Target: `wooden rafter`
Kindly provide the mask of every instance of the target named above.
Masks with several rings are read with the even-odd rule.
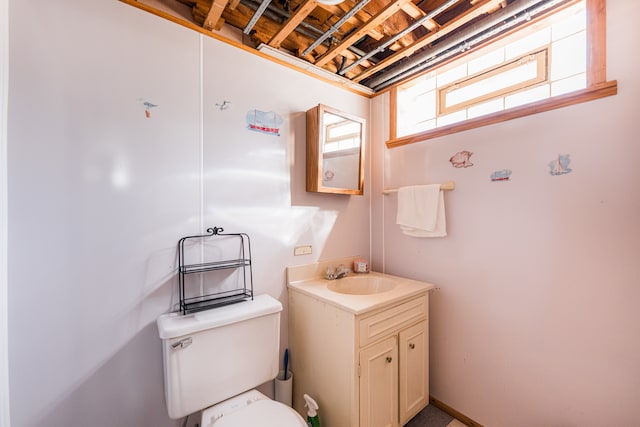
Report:
[[[414,19],[419,19],[427,14],[421,9],[413,2],[408,2],[402,6],[402,10]],[[424,22],[422,25],[430,31],[436,31],[440,26],[435,20],[431,19]]]
[[[486,0],[483,2],[478,2],[475,6],[444,25],[437,32],[428,33],[413,44],[403,49],[396,52],[378,63],[374,66],[369,68],[354,78],[353,81],[359,82],[380,70],[386,68],[405,57],[407,57],[431,43],[451,32],[481,15],[491,12],[500,7],[501,0]]]
[[[223,12],[229,0],[213,0],[211,7],[208,12],[203,24],[203,28],[208,30],[219,29],[222,24],[218,25]]]
[[[396,0],[388,5],[357,30],[343,40],[318,59],[316,65],[322,67],[336,56],[341,53],[358,40],[377,26],[401,9],[402,5],[410,1],[411,0]]]
[[[283,25],[279,31],[272,37],[268,44],[270,47],[279,48],[281,43],[285,40],[290,33],[294,31],[297,26],[314,10],[317,5],[317,0],[306,0],[289,18]]]

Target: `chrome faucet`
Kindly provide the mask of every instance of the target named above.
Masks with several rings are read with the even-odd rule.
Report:
[[[328,267],[326,271],[325,278],[329,280],[333,280],[342,278],[348,276],[349,272],[349,269],[342,264],[341,264],[333,270],[331,267]]]

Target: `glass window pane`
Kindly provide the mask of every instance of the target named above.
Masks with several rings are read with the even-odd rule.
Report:
[[[467,65],[466,63],[451,69],[442,73],[437,75],[437,86],[441,87],[456,80],[463,78],[467,76]]]
[[[468,101],[478,97],[492,93],[527,81],[533,79],[537,76],[537,61],[533,60],[521,65],[464,87],[452,91],[446,94],[446,106],[448,107]]]
[[[505,97],[505,108],[510,108],[530,103],[549,98],[549,84],[543,84],[545,85],[538,86],[528,90],[509,95]]]
[[[411,132],[412,133],[416,133],[428,130],[433,129],[436,127],[436,122],[435,118],[430,120],[426,120],[415,124]]]
[[[505,46],[505,56],[507,60],[520,56],[537,48],[549,44],[550,40],[550,28],[546,27],[530,35]]]
[[[421,112],[420,116],[424,119],[428,119],[435,118],[436,114],[436,94],[435,90],[433,90],[424,94],[419,97],[416,103],[416,108]]]
[[[436,117],[436,92],[432,90],[414,97],[409,103],[398,98],[397,136],[402,136],[417,132],[415,130],[417,123],[432,119]]]
[[[419,94],[431,90],[435,89],[436,78],[435,77],[435,73],[430,73],[419,77],[412,81],[407,84],[400,87],[398,92],[406,92],[409,94]]]
[[[503,102],[503,98],[499,98],[494,100],[470,107],[468,109],[468,118],[472,118],[496,112],[504,110]]]
[[[465,109],[460,111],[456,112],[438,117],[437,120],[437,125],[438,127],[458,122],[462,121],[466,119],[466,113]]]
[[[575,7],[569,10],[570,14],[552,25],[552,40],[554,41],[586,29],[586,13],[584,7],[584,1]]]
[[[473,60],[468,63],[468,72],[470,76],[481,71],[500,64],[504,61],[504,49],[501,48]]]
[[[586,88],[586,72],[578,75],[557,81],[552,83],[551,88],[551,95],[555,96],[574,91]]]
[[[557,41],[552,44],[551,61],[551,81],[557,80],[586,71],[586,31],[581,32]]]

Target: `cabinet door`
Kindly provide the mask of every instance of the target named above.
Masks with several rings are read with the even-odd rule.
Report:
[[[360,351],[359,361],[360,365],[360,427],[398,427],[398,351],[396,335],[364,349]]]
[[[429,395],[428,384],[429,386],[428,359],[428,345],[427,322],[425,321],[419,323],[400,332],[399,337],[400,375],[400,424],[403,425],[407,422],[428,404]]]

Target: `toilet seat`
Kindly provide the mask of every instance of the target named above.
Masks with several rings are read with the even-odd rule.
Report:
[[[256,390],[247,392],[204,410],[202,414],[201,427],[245,427],[249,426],[272,427],[307,427],[307,423],[297,412],[287,405],[271,400]]]

